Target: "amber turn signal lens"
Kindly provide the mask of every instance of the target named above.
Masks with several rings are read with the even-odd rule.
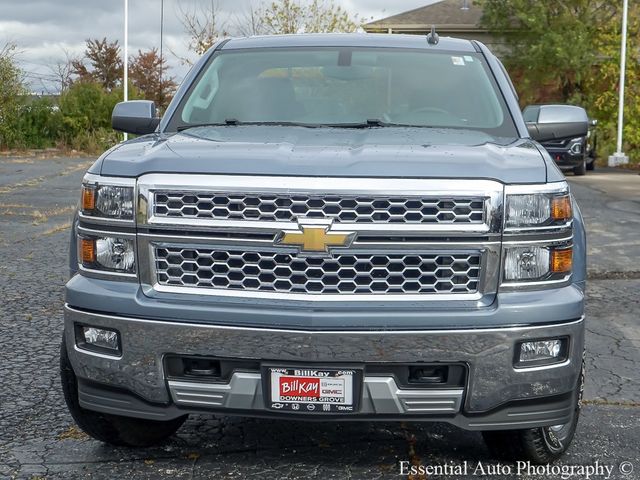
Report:
[[[551,215],[552,219],[557,221],[568,220],[572,218],[572,211],[571,200],[569,194],[564,196],[555,197],[552,199],[551,210]]]
[[[96,259],[96,243],[94,239],[89,239],[83,238],[79,241],[81,241],[81,260],[83,264],[91,264],[95,263]]]
[[[82,211],[93,211],[95,208],[95,188],[90,186],[82,186]]]
[[[551,271],[555,273],[569,273],[572,269],[572,248],[568,248],[566,249],[556,250],[552,250],[551,255]]]

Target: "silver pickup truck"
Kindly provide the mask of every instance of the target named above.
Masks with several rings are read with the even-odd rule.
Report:
[[[581,403],[584,340],[585,236],[582,218],[561,172],[540,144],[530,138],[512,84],[498,59],[481,42],[422,36],[348,34],[256,37],[220,41],[192,68],[161,120],[150,101],[121,102],[113,112],[113,128],[140,135],[105,152],[86,173],[71,237],[71,277],[66,286],[64,338],[61,349],[61,376],[66,402],[77,424],[91,436],[114,445],[142,446],[160,442],[174,433],[189,414],[198,413],[328,421],[438,421],[481,432],[496,457],[548,462],[562,455],[574,436]],[[587,124],[558,126],[580,132]]]

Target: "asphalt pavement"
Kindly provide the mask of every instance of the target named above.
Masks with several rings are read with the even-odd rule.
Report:
[[[575,440],[567,455],[553,469],[517,471],[517,465],[497,464],[486,449],[479,434],[462,431],[444,424],[394,423],[311,423],[210,416],[192,417],[170,441],[160,447],[145,449],[114,448],[92,440],[76,428],[63,403],[58,377],[58,351],[62,327],[63,284],[66,280],[69,226],[84,170],[92,163],[90,158],[42,158],[34,157],[0,157],[0,478],[38,479],[79,478],[105,479],[208,478],[250,478],[361,479],[400,478],[405,462],[451,473],[447,475],[430,474],[427,478],[478,478],[482,473],[501,472],[490,478],[587,478],[588,466],[597,470],[590,478],[640,478],[640,372],[640,298],[640,175],[601,169],[584,177],[568,177],[587,223],[589,242],[589,273],[587,311],[587,381],[584,407]],[[562,477],[562,472],[575,472],[574,477]]]

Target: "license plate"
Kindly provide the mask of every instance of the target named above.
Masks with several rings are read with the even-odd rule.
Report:
[[[274,410],[304,413],[352,413],[356,411],[360,394],[361,374],[360,370],[343,369],[284,368],[274,367],[268,367],[265,373],[267,377],[267,407]]]

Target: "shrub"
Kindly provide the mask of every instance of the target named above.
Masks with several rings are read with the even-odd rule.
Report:
[[[21,80],[21,72],[16,63],[13,57],[14,45],[8,45],[0,50],[0,149],[5,148],[12,148],[20,144],[21,140],[20,130],[17,126],[20,116],[22,104],[21,100],[26,92]]]
[[[63,143],[73,148],[93,153],[111,147],[121,139],[120,135],[111,129],[111,117],[112,111],[116,104],[122,100],[123,94],[122,89],[118,88],[108,92],[99,83],[83,81],[74,83],[60,98],[61,129],[59,136]],[[137,98],[139,93],[130,87],[130,98]]]
[[[61,120],[62,116],[57,105],[51,100],[47,98],[37,98],[25,102],[21,107],[21,113],[16,125],[20,137],[17,146],[28,148],[45,148],[55,146],[58,142],[61,126]]]

